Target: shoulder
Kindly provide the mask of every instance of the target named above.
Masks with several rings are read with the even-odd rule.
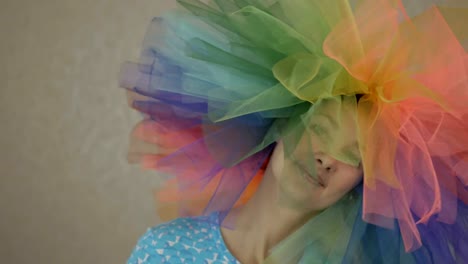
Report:
[[[219,248],[219,227],[216,215],[188,218],[179,218],[172,221],[155,227],[149,228],[143,236],[139,240],[128,261],[129,264],[156,263],[195,263],[195,258],[200,256],[208,252],[216,252]]]

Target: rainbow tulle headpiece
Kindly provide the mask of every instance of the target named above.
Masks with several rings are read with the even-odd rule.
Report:
[[[336,141],[327,141],[326,132],[315,131],[327,145],[328,153],[337,159],[350,164],[363,163],[364,175],[360,207],[354,210],[360,217],[352,217],[346,245],[333,255],[343,260],[365,261],[364,253],[356,260],[356,250],[367,251],[361,239],[370,239],[369,232],[384,234],[386,229],[394,239],[380,241],[382,247],[393,245],[398,252],[417,252],[410,261],[423,262],[449,259],[455,263],[468,259],[467,249],[468,157],[468,35],[468,4],[464,1],[447,1],[446,5],[432,6],[413,2],[413,7],[396,0],[369,0],[355,1],[333,0],[213,0],[208,4],[195,0],[178,0],[181,8],[154,19],[148,33],[140,64],[126,64],[120,84],[129,90],[131,105],[147,117],[134,130],[135,139],[146,144],[135,144],[130,157],[168,176],[165,187],[157,194],[162,211],[172,217],[202,214],[218,211],[228,213],[229,209],[245,202],[255,190],[275,142],[281,139],[293,149],[320,113],[320,109],[331,102],[336,108],[336,121],[341,119],[340,108],[351,113],[355,126],[337,125],[343,136],[355,135],[359,142],[355,149],[347,152],[335,148]],[[277,252],[291,252],[298,244],[284,242]],[[311,230],[293,235],[289,242],[302,236]]]

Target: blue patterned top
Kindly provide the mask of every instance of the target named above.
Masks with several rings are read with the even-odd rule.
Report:
[[[140,238],[127,263],[132,264],[168,263],[175,264],[181,263],[206,264],[240,264],[228,250],[221,235],[218,213],[214,213],[208,216],[204,216],[188,218],[179,218],[170,222],[154,227],[148,229],[146,233]]]

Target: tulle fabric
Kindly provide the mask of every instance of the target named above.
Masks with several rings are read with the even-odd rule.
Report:
[[[256,190],[275,144],[279,139],[284,142],[287,158],[304,164],[311,175],[315,176],[315,147],[309,136],[320,139],[322,149],[333,158],[354,166],[361,163],[364,169],[363,185],[337,204],[325,210],[273,250],[267,263],[337,263],[439,263],[461,263],[468,258],[462,249],[467,247],[468,159],[468,66],[466,24],[467,4],[462,1],[448,1],[439,7],[429,5],[430,1],[407,4],[394,0],[331,1],[311,0],[214,0],[207,3],[195,0],[179,0],[180,8],[153,20],[147,34],[140,63],[124,65],[120,85],[128,89],[130,105],[143,114],[144,120],[134,128],[130,160],[142,163],[145,168],[157,170],[167,181],[156,195],[162,219],[219,212],[225,217],[229,210],[246,202]],[[356,138],[358,143],[342,148],[348,138]]]
[[[375,5],[362,5],[351,20],[344,20],[330,34],[324,44],[324,51],[341,63],[352,76],[366,84],[370,91],[358,103],[359,121],[359,141],[364,168],[365,182],[363,217],[368,222],[384,226],[387,220],[398,219],[407,251],[421,247],[420,235],[416,223],[426,223],[430,217],[437,215],[440,222],[452,223],[456,216],[456,201],[457,197],[468,203],[466,190],[457,190],[456,186],[466,185],[467,174],[456,170],[456,166],[467,167],[467,152],[468,124],[466,99],[468,95],[467,72],[464,62],[466,53],[438,10],[432,8],[412,19],[407,18],[400,21],[398,10],[385,1],[374,1]],[[443,188],[455,194],[451,197],[442,197]],[[365,199],[369,196],[379,199]]]

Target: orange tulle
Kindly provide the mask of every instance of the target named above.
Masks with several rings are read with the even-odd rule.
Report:
[[[365,177],[364,208],[364,220],[384,226],[391,226],[391,219],[397,219],[401,229],[406,249],[411,250],[418,248],[422,244],[416,225],[425,222],[434,215],[439,215],[441,221],[449,223],[454,220],[454,215],[442,214],[443,200],[440,187],[449,190],[456,196],[466,200],[466,190],[458,188],[457,180],[466,183],[466,179],[457,177],[457,168],[445,167],[445,171],[440,169],[441,165],[434,165],[434,159],[454,157],[458,160],[460,167],[466,168],[466,142],[462,142],[468,138],[468,127],[466,117],[468,110],[466,100],[468,93],[466,65],[466,53],[463,48],[437,8],[432,8],[412,19],[402,15],[387,1],[380,0],[367,3],[360,8],[354,17],[347,18],[333,30],[324,43],[324,52],[339,62],[354,77],[367,85],[370,91],[362,97],[358,105],[359,137]],[[438,32],[435,40],[433,32]]]
[[[221,173],[215,177],[205,186],[193,185],[186,188],[180,188],[177,179],[168,180],[166,183],[155,191],[155,197],[158,208],[158,214],[163,221],[167,221],[175,218],[181,215],[194,216],[203,215],[206,207],[219,185],[221,178]],[[254,195],[264,175],[264,170],[260,170],[252,180],[242,194],[233,207],[235,208],[244,204]]]

